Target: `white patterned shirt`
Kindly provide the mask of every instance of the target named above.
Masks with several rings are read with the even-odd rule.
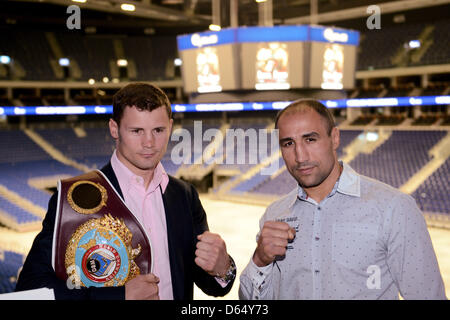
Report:
[[[343,164],[343,171],[330,194],[319,203],[308,197],[300,186],[279,200],[269,206],[260,221],[260,229],[266,221],[285,221],[298,232],[292,243],[288,244],[286,255],[277,258],[275,262],[262,268],[255,265],[251,260],[240,276],[239,299],[399,299],[399,294],[406,299],[446,299],[444,286],[436,257],[424,218],[413,198],[386,184],[358,174],[348,164]]]

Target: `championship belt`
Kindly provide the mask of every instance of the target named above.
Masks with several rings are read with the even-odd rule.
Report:
[[[54,234],[52,259],[54,269],[58,278],[65,280],[68,286],[101,287],[122,286],[136,275],[150,273],[152,269],[152,258],[150,241],[141,224],[127,207],[117,192],[102,172],[96,170],[76,177],[60,181],[58,187],[58,203]]]

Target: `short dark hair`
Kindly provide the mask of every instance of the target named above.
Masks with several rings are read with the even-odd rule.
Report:
[[[278,112],[276,117],[275,124],[275,128],[278,129],[278,122],[280,117],[286,112],[290,110],[295,109],[299,111],[306,108],[310,108],[314,110],[325,120],[327,127],[327,131],[328,135],[331,135],[332,128],[336,127],[335,121],[333,116],[329,109],[316,99],[301,99],[294,101],[286,107]]]
[[[172,116],[171,104],[166,94],[157,86],[146,83],[138,82],[129,84],[119,90],[113,97],[113,112],[112,119],[119,125],[125,108],[134,106],[139,110],[143,110],[152,111],[160,107],[165,107],[170,120]]]

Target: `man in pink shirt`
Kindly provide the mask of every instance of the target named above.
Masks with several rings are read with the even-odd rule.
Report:
[[[160,162],[166,150],[172,129],[171,104],[162,90],[152,85],[141,83],[134,83],[126,86],[116,93],[113,100],[113,116],[109,123],[110,134],[116,140],[116,148],[108,164],[101,171],[111,184],[148,235],[152,248],[153,272],[138,275],[120,287],[94,287],[74,289],[67,288],[66,282],[57,278],[52,267],[52,239],[55,226],[56,194],[50,199],[48,211],[43,223],[43,229],[34,242],[17,282],[16,291],[45,287],[54,288],[56,299],[151,299],[186,300],[193,299],[193,287],[194,283],[208,295],[223,296],[229,292],[233,284],[236,273],[234,262],[227,252],[225,243],[219,235],[209,232],[206,216],[195,188],[191,185],[168,175]]]

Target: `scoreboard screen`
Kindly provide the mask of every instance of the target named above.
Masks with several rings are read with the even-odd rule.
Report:
[[[311,38],[310,45],[310,63],[309,88],[333,89],[336,90],[353,88],[355,79],[356,57],[356,50],[359,39],[359,33],[352,31],[314,26],[310,28],[310,34]]]
[[[238,39],[240,43],[240,53],[242,89],[265,90],[286,90],[292,88],[301,88],[305,86],[304,81],[305,77],[303,65],[304,59],[304,51],[305,41],[307,40],[308,30],[306,26],[279,26],[275,27],[249,27],[240,29],[238,33]]]
[[[359,33],[354,31],[316,26],[299,25],[301,26],[248,27],[226,29],[216,32],[206,32],[177,36],[179,53],[182,60],[182,75],[185,93],[198,93],[217,92],[237,90],[287,90],[293,88],[316,88],[340,90],[353,87],[356,63],[356,48],[359,42]]]
[[[235,69],[237,65],[234,40],[234,31],[230,29],[219,32],[208,32],[179,37],[178,42],[180,57],[183,61],[182,70],[182,74],[185,91],[202,93],[213,92],[218,92],[230,90],[235,90],[239,88],[237,71]]]

